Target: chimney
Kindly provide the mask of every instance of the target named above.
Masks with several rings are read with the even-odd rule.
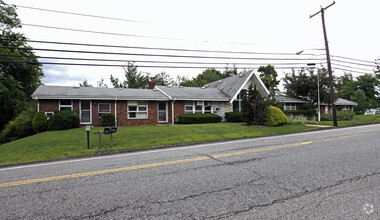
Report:
[[[154,81],[149,81],[148,85],[148,89],[154,89],[155,85],[156,87],[156,82]]]

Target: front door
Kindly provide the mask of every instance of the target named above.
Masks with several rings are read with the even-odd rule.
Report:
[[[91,124],[91,101],[89,100],[81,100],[80,103],[80,123],[83,124]]]
[[[166,101],[159,101],[158,104],[158,122],[168,122],[168,110],[167,112],[168,108],[167,103]]]

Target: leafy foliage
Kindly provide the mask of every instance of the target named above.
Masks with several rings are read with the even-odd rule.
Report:
[[[12,29],[21,27],[21,22],[17,15],[15,6],[9,5],[0,0],[0,29],[1,33],[0,42],[0,54],[4,55],[0,64],[0,88],[1,92],[0,99],[0,112],[8,117],[0,119],[0,129],[2,129],[6,123],[24,110],[31,100],[30,96],[40,84],[40,80],[43,76],[41,67],[31,47],[27,45],[27,39],[22,34],[13,32]],[[34,64],[27,64],[24,62],[32,63]]]
[[[79,84],[80,87],[94,87],[90,84],[89,83],[87,79],[84,80],[80,83]]]
[[[288,122],[288,117],[278,108],[273,106],[269,106],[268,109],[268,111],[265,118],[265,121],[264,125],[272,127],[283,125],[286,125]]]
[[[279,91],[277,87],[278,86],[280,82],[277,78],[278,75],[274,67],[275,66],[269,65],[265,66],[260,66],[258,70],[259,73],[260,71],[260,78],[263,82],[266,87],[270,92],[273,97],[276,91]]]
[[[79,117],[78,113],[75,112],[70,110],[65,110],[61,111],[56,111],[53,116],[51,116],[48,122],[48,130],[64,130],[68,129],[75,128],[79,127]]]
[[[263,125],[265,121],[265,117],[267,112],[267,110],[270,104],[270,101],[262,97],[256,86],[257,85],[250,84],[246,94],[243,97],[242,105],[243,115],[245,122],[249,125]]]
[[[217,123],[221,122],[222,118],[222,117],[215,114],[207,113],[203,114],[199,113],[195,114],[183,114],[179,115],[179,123],[182,124],[194,124],[213,123]]]
[[[45,131],[47,128],[47,118],[44,111],[40,111],[36,113],[32,121],[33,130],[38,133],[41,132]]]
[[[243,112],[239,111],[235,112],[227,112],[225,113],[225,117],[228,122],[244,122]]]
[[[338,111],[337,114],[337,119],[340,121],[352,120],[354,118],[355,114],[354,112],[350,111]],[[331,121],[333,120],[333,116],[332,113],[325,113],[321,114],[321,120],[324,121]]]
[[[115,126],[115,117],[114,115],[110,113],[105,113],[107,114],[102,114],[101,117],[102,126]]]
[[[327,70],[324,68],[318,69],[316,75],[313,70],[308,70],[308,72],[304,69],[299,70],[297,73],[293,69],[291,73],[286,73],[285,77],[283,78],[284,82],[284,86],[286,94],[302,97],[309,100],[314,104],[318,102],[318,74],[319,78],[320,101],[324,103],[331,103],[330,93],[329,88],[329,79]],[[335,81],[335,79],[332,80]]]
[[[315,118],[316,114],[316,110],[314,109],[309,109],[307,110],[283,110],[284,114],[288,116],[303,116],[309,119],[309,120]]]
[[[32,108],[27,108],[29,109],[25,110],[17,116],[14,120],[9,122],[5,127],[1,133],[0,138],[0,143],[4,143],[16,140],[25,137],[32,135],[35,133],[33,129],[32,122],[32,120],[35,114],[35,110]]]

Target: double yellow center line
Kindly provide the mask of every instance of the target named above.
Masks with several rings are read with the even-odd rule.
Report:
[[[287,148],[300,146],[309,144],[313,143],[317,143],[350,138],[360,136],[375,134],[380,132],[371,132],[373,133],[368,133],[332,138],[318,140],[311,142],[305,142],[285,145],[268,147],[264,148],[260,148],[249,150],[216,155],[200,157],[187,159],[170,161],[164,162],[141,165],[125,167],[120,168],[103,170],[81,173],[65,175],[42,178],[20,181],[4,183],[0,183],[0,188],[3,187],[15,186],[28,184],[35,183],[45,182],[57,180],[69,179],[83,177],[105,174],[118,172],[135,170],[149,168],[171,165],[178,164],[207,160],[214,158],[221,158],[259,152],[268,151]]]

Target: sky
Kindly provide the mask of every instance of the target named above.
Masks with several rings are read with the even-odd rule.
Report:
[[[149,0],[111,0],[107,1],[89,0],[70,0],[60,1],[38,0],[5,0],[6,3],[18,6],[17,12],[23,24],[22,28],[14,31],[24,33],[31,41],[42,41],[105,45],[113,45],[118,47],[103,47],[49,44],[45,43],[29,42],[31,46],[37,49],[49,49],[104,52],[97,54],[34,50],[39,57],[78,58],[121,61],[100,61],[68,60],[39,58],[40,62],[61,63],[84,63],[118,65],[113,67],[43,64],[44,77],[41,82],[48,85],[77,86],[85,79],[94,86],[102,78],[110,86],[109,78],[111,74],[121,79],[125,78],[122,65],[126,66],[128,61],[135,61],[136,66],[162,66],[158,67],[138,67],[138,71],[155,75],[164,71],[174,78],[178,76],[194,77],[208,67],[216,67],[222,71],[226,65],[237,67],[239,71],[246,69],[255,69],[259,66],[270,64],[274,65],[281,78],[292,67],[296,68],[305,67],[310,62],[326,66],[324,51],[324,43],[321,16],[309,17],[319,11],[321,7],[329,6],[333,1],[317,0],[265,0],[194,0],[190,1],[164,0],[157,1]],[[364,73],[373,73],[373,62],[380,57],[380,30],[377,26],[380,20],[380,1],[376,0],[335,0],[336,4],[325,10],[326,27],[333,64],[334,75],[344,74],[342,69],[351,70],[356,77]],[[244,53],[222,53],[198,51],[138,49],[120,47],[129,46],[151,48],[168,48],[214,51],[246,52]],[[120,19],[109,19],[54,12],[36,9],[43,9]],[[173,63],[153,63],[158,61],[175,62],[192,62],[197,64]],[[205,67],[203,68],[165,68],[166,66],[187,67]],[[281,53],[279,54],[246,54],[251,53]],[[295,54],[304,49],[301,55]],[[202,62],[209,64],[198,64]]]

